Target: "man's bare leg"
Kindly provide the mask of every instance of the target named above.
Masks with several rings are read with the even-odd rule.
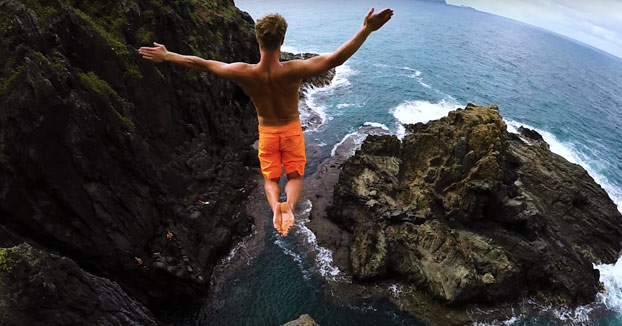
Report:
[[[280,188],[279,184],[280,178],[276,178],[272,179],[264,179],[265,182],[264,187],[267,199],[273,212],[273,225],[277,231],[282,234],[283,232],[281,228],[282,222],[281,206],[279,202],[280,192]]]
[[[295,218],[294,214],[294,210],[299,199],[300,198],[303,186],[303,177],[297,172],[294,172],[287,174],[288,181],[286,185],[285,190],[287,197],[287,202],[281,204],[281,208],[282,218],[281,228],[284,232],[283,235],[286,236],[292,226],[293,226]]]

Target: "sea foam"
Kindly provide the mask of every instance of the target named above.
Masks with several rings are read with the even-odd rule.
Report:
[[[331,156],[333,156],[335,155],[338,148],[340,146],[349,138],[354,136],[358,134],[358,131],[354,131],[354,132],[348,134],[343,137],[341,141],[334,145],[331,151]]]
[[[303,237],[307,245],[309,245],[316,254],[316,267],[320,275],[326,279],[332,281],[343,281],[350,282],[349,278],[344,275],[333,263],[332,252],[328,249],[320,246],[317,242],[317,238],[313,232],[306,226],[306,222],[308,222],[308,217],[313,205],[309,199],[302,205],[306,206],[305,210],[298,216],[302,217],[297,221],[297,233]]]
[[[462,106],[452,98],[447,98],[435,103],[421,100],[407,101],[400,104],[398,106],[391,110],[394,116],[399,122],[395,134],[402,140],[405,134],[404,124],[413,124],[419,122],[425,123],[429,121],[439,119],[447,115],[451,111]]]
[[[330,84],[322,87],[307,87],[303,90],[306,95],[306,103],[309,108],[316,113],[317,113],[321,120],[320,126],[321,125],[331,118],[326,115],[326,107],[322,102],[321,97],[332,94],[336,90],[347,88],[351,85],[347,77],[358,73],[346,64],[342,65],[337,67],[334,78]],[[306,119],[303,115],[302,119]]]
[[[600,271],[600,280],[603,284],[605,288],[605,293],[598,294],[598,299],[610,310],[615,311],[620,314],[622,314],[622,259],[620,259],[614,264],[608,264],[594,265],[594,267]]]
[[[331,156],[335,156],[339,147],[343,145],[347,141],[351,139],[353,143],[351,147],[348,148],[348,151],[343,154],[345,158],[352,156],[359,149],[366,138],[370,134],[390,134],[390,129],[385,125],[380,123],[374,122],[365,122],[362,126],[355,131],[344,136],[341,141],[334,145],[331,151]],[[380,129],[386,131],[386,133],[380,132],[373,130],[373,128]]]
[[[388,131],[390,131],[388,127],[385,125],[380,123],[374,122],[366,122],[362,125],[364,126],[368,126],[382,129]]]

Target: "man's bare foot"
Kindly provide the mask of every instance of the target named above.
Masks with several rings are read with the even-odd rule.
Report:
[[[288,233],[292,226],[293,226],[295,218],[293,213],[293,209],[290,207],[288,203],[281,203],[281,208],[280,210],[282,214],[282,218],[281,227],[282,232],[281,234],[286,237]]]
[[[282,223],[282,219],[281,204],[280,202],[277,202],[273,208],[274,215],[273,216],[273,225],[277,232],[282,233],[281,227]]]

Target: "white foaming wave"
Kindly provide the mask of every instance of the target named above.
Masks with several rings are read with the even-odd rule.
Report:
[[[341,145],[350,137],[354,136],[359,132],[355,131],[353,132],[348,134],[343,137],[341,141],[334,145],[331,151],[331,156],[334,156],[336,153],[337,148]]]
[[[537,131],[549,145],[551,151],[561,156],[571,162],[579,165],[584,168],[593,179],[606,191],[617,206],[618,210],[622,213],[622,189],[610,183],[607,178],[595,171],[592,167],[590,163],[596,163],[593,159],[589,158],[575,150],[575,146],[570,143],[565,143],[560,141],[551,133],[518,122],[508,118],[504,119],[510,132],[518,133],[518,129],[520,126]]]
[[[293,46],[287,45],[282,45],[281,47],[281,51],[284,52],[290,52],[295,54],[300,53],[308,52],[315,53],[315,52],[307,50],[308,51],[301,51],[297,48]]]
[[[355,105],[356,104],[348,103],[343,103],[341,104],[337,104],[336,108],[337,107],[339,109],[351,107]]]
[[[421,76],[422,72],[418,70],[417,70],[409,67],[403,66],[405,67],[401,67],[401,69],[413,72],[413,76],[416,77],[417,77]]]
[[[403,293],[402,285],[397,283],[392,283],[388,288],[389,291],[393,296],[398,297]]]
[[[326,279],[330,281],[346,281],[347,279],[341,272],[338,267],[333,265],[333,252],[317,244],[317,238],[313,232],[303,222],[299,222],[297,232],[301,234],[305,239],[308,245],[311,245],[312,249],[316,252],[315,263],[317,267],[319,274]]]
[[[332,253],[329,249],[319,246],[317,242],[317,238],[315,235],[306,225],[307,220],[302,220],[302,219],[297,222],[298,227],[297,232],[302,235],[308,245],[310,245],[313,251],[317,252],[316,260],[316,264],[319,274],[326,279],[332,281],[344,281],[349,282],[349,280],[339,269],[339,268],[333,265]],[[310,200],[305,201],[306,209],[300,214],[307,217],[312,208],[312,204]]]
[[[421,71],[408,67],[403,67],[400,69],[406,70],[411,72],[413,73],[407,76],[410,78],[416,79],[419,84],[424,87],[430,89],[432,89],[432,86],[428,84],[423,82],[423,78],[421,77],[422,73]]]
[[[380,123],[374,122],[366,122],[362,125],[367,126],[374,127],[383,129],[389,131],[391,130],[385,125]]]
[[[246,251],[247,247],[246,246],[248,241],[250,240],[251,236],[247,236],[242,239],[242,240],[238,242],[226,257],[222,258],[221,263],[223,265],[225,265],[231,262],[238,254],[238,253],[242,253]],[[258,232],[253,224],[251,227],[251,234],[254,235]],[[247,265],[251,265],[250,264],[251,259],[248,257],[248,253],[245,253],[246,257],[246,261]]]
[[[431,86],[425,83],[420,80],[419,79],[418,83],[423,86],[427,88],[430,88],[431,90]]]
[[[357,73],[356,71],[350,68],[346,63],[336,68],[335,76],[330,84],[322,87],[307,87],[303,90],[306,95],[305,101],[308,107],[319,115],[321,121],[320,126],[326,121],[331,119],[325,114],[326,107],[316,102],[316,96],[322,94],[332,94],[337,89],[347,87],[351,85],[347,77]],[[306,115],[301,117],[304,121]]]
[[[335,75],[331,84],[327,88],[331,90],[342,87],[346,87],[351,85],[347,77],[351,76],[358,73],[348,65],[344,64],[335,68]]]
[[[348,306],[350,309],[362,312],[367,312],[371,311],[376,312],[379,310],[377,308],[372,305],[374,304],[363,304],[360,306],[348,305]]]
[[[319,88],[313,89],[315,88],[307,88],[305,91],[307,95],[305,101],[308,108],[318,114],[321,120],[320,125],[324,123],[327,119],[327,116],[325,112],[325,106],[316,103],[315,97],[313,96]],[[301,118],[303,121],[308,118],[309,114],[303,114],[301,111]]]
[[[608,309],[622,314],[622,259],[619,259],[615,264],[608,264],[594,265],[594,267],[600,271],[600,280],[603,284],[605,289],[605,293],[598,293],[598,300],[604,304]]]
[[[320,87],[308,87],[304,89],[304,90],[308,97],[311,97],[317,94],[331,94],[336,89],[343,88],[351,85],[347,77],[357,74],[358,72],[350,67],[349,65],[345,63],[335,68],[335,74],[330,84]]]
[[[383,68],[390,68],[391,66],[386,64],[380,63],[379,63],[372,64],[376,67]]]
[[[435,103],[421,100],[407,101],[400,104],[392,110],[394,117],[398,120],[399,124],[395,134],[402,140],[405,134],[404,124],[413,124],[419,122],[425,123],[429,121],[439,119],[447,115],[451,111],[462,106],[452,98],[448,98]]]
[[[302,220],[306,222],[309,221],[309,215],[312,210],[312,208],[313,206],[311,201],[310,200],[306,200],[303,205],[305,207],[301,213],[300,212],[299,217],[304,217],[306,218]]]
[[[503,325],[505,326],[509,326],[513,325],[521,320],[517,317],[513,317],[508,320],[503,322]]]
[[[310,273],[304,268],[303,263],[302,257],[290,249],[286,246],[282,239],[277,239],[274,243],[281,248],[284,253],[289,256],[292,257],[297,264],[300,268],[303,274],[303,278],[308,281],[311,277]]]

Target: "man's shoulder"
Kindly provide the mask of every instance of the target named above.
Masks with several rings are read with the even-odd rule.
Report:
[[[290,74],[298,75],[299,72],[304,69],[304,65],[306,64],[306,60],[302,59],[293,59],[295,60],[291,60],[284,62],[282,62],[282,71],[287,75],[292,75]]]
[[[233,68],[244,69],[252,69],[257,65],[255,64],[251,64],[243,62],[235,62],[230,64]]]

